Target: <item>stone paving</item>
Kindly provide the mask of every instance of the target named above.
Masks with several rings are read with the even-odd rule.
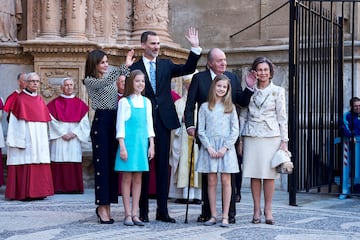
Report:
[[[25,239],[47,240],[54,239],[126,239],[130,240],[139,239],[169,239],[173,240],[180,239],[195,240],[210,239],[274,239],[281,240],[290,239],[313,240],[324,239],[329,240],[360,239],[360,198],[356,197],[340,200],[337,195],[302,193],[297,194],[297,206],[288,206],[288,192],[276,190],[273,202],[273,214],[276,221],[276,225],[268,225],[264,223],[264,216],[262,216],[262,223],[256,225],[251,223],[252,213],[252,202],[250,189],[245,186],[242,190],[242,200],[237,206],[236,224],[231,224],[229,228],[221,228],[219,224],[208,227],[196,222],[197,217],[200,213],[201,209],[200,205],[189,205],[188,224],[184,224],[186,205],[178,204],[169,199],[169,207],[170,215],[178,221],[174,224],[155,221],[156,200],[150,200],[150,222],[144,227],[127,227],[122,224],[124,214],[120,196],[118,205],[112,205],[113,216],[116,222],[112,225],[102,225],[98,223],[94,210],[94,189],[86,189],[84,194],[64,194],[51,196],[43,200],[31,201],[5,201],[4,196],[5,186],[0,189],[0,239],[12,240]],[[217,211],[221,212],[220,204]]]

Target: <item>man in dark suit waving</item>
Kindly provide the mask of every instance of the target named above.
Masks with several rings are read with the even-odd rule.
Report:
[[[195,105],[197,102],[199,108],[201,104],[207,101],[209,89],[212,82],[216,75],[224,74],[230,78],[232,89],[232,101],[237,104],[243,107],[247,106],[253,93],[252,89],[256,83],[256,79],[253,81],[247,80],[247,88],[243,91],[241,86],[241,82],[235,74],[226,70],[227,65],[225,52],[217,48],[212,48],[207,55],[207,69],[194,75],[188,91],[188,95],[184,114],[185,118],[185,124],[187,128],[188,135],[195,136],[196,129],[195,128],[194,115]],[[202,174],[202,198],[203,202],[202,209],[202,213],[197,221],[205,222],[211,218],[207,187],[207,174]],[[229,215],[229,223],[235,223],[236,208],[235,210],[234,180],[232,175],[232,191],[233,193],[231,199]]]
[[[189,74],[195,71],[201,52],[199,45],[198,32],[195,28],[189,28],[187,36],[185,36],[191,45],[191,50],[185,64],[174,64],[171,60],[158,58],[160,47],[160,42],[159,37],[155,32],[149,31],[144,32],[141,36],[141,45],[144,51],[142,58],[131,66],[131,70],[139,69],[146,73],[145,82],[145,96],[151,100],[153,111],[153,115],[155,135],[155,164],[157,205],[156,220],[167,222],[176,223],[175,219],[170,217],[168,213],[167,203],[168,195],[168,174],[170,141],[170,136],[171,130],[180,127],[180,125],[171,95],[171,78]],[[143,177],[140,201],[140,217],[143,221],[148,222],[148,190],[149,176],[147,172]]]

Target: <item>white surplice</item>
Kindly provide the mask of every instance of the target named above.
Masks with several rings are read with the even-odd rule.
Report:
[[[20,165],[24,164],[45,163],[50,163],[49,145],[48,138],[48,131],[47,122],[31,122],[16,118],[11,112],[10,114],[10,118],[8,127],[7,138],[6,142],[8,147],[7,160],[7,165]]]
[[[49,130],[51,161],[54,162],[75,162],[79,163],[82,162],[82,154],[81,143],[87,144],[90,140],[89,136],[90,132],[90,126],[89,121],[87,113],[81,120],[80,122],[64,122],[56,120],[53,116],[51,116],[52,120],[49,124]],[[68,141],[63,140],[62,137],[65,134],[70,132],[75,133],[76,137]]]

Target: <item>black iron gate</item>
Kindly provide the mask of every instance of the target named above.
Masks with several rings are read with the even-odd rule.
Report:
[[[340,126],[343,113],[343,57],[344,53],[343,34],[343,11],[344,1],[290,1],[289,71],[289,117],[290,149],[293,153],[295,166],[295,173],[289,177],[289,205],[296,205],[296,192],[305,191],[330,192],[334,191],[332,187],[336,176],[341,176],[342,166],[342,145],[336,143],[341,143]],[[342,8],[342,13],[339,17],[339,4]],[[337,194],[340,189],[336,189]]]

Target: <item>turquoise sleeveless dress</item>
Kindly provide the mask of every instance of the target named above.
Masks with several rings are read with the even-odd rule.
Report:
[[[131,115],[129,119],[125,123],[125,137],[124,141],[128,154],[128,159],[125,161],[120,158],[120,145],[118,148],[115,161],[115,171],[128,172],[136,172],[149,171],[149,164],[147,155],[148,151],[148,133],[146,115],[146,99],[147,98],[143,97],[144,103],[144,108],[135,108],[130,98],[126,98],[130,105],[131,109]]]

